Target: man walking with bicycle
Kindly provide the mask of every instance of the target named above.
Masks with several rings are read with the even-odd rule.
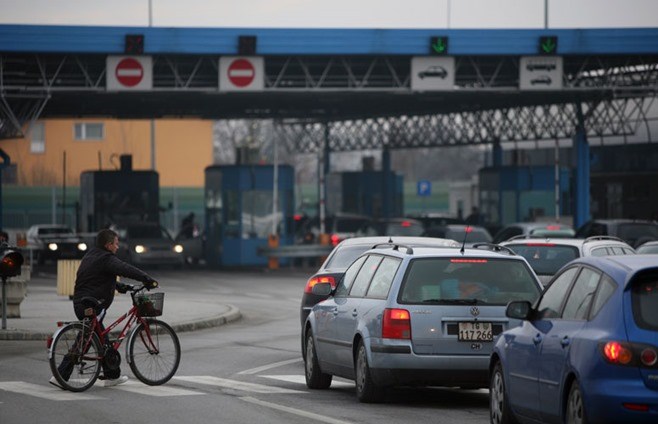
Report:
[[[128,278],[142,282],[146,287],[153,287],[158,286],[154,279],[144,272],[137,268],[120,260],[116,255],[119,245],[118,234],[111,229],[103,229],[97,234],[94,247],[89,250],[82,259],[76,277],[73,299],[74,312],[78,319],[83,320],[89,313],[90,304],[86,298],[95,298],[101,303],[97,306],[91,306],[101,326],[107,310],[113,302],[115,290],[121,293],[126,293],[128,286],[117,281],[117,276]],[[120,370],[120,354],[112,348],[109,340],[105,339],[107,360],[103,361],[103,376],[105,388],[125,383],[128,379],[127,375],[122,376]],[[72,371],[74,364],[64,359],[58,368],[60,373],[67,381]],[[60,387],[56,379],[52,377],[49,382],[54,385]],[[110,348],[114,352],[107,352]]]

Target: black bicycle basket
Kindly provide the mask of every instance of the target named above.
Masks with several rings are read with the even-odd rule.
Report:
[[[137,307],[137,311],[140,316],[146,316],[151,317],[158,316],[162,315],[164,298],[164,292],[159,292],[155,293],[142,293],[134,297],[135,306]]]

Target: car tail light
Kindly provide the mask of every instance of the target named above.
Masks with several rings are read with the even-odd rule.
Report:
[[[453,263],[486,263],[489,261],[486,259],[451,259],[450,262]]]
[[[649,411],[649,406],[646,404],[622,403],[624,407],[630,410],[642,412],[646,412]]]
[[[411,227],[411,222],[409,221],[402,221],[401,224],[401,226],[406,228],[407,227]]]
[[[603,350],[604,357],[610,362],[616,364],[620,364],[624,365],[629,364],[633,357],[632,352],[628,346],[619,342],[615,341],[610,341],[605,344]]]
[[[336,246],[340,241],[340,237],[335,234],[332,234],[330,238],[332,246]]]
[[[305,293],[312,293],[312,289],[316,284],[321,283],[330,283],[333,289],[337,286],[336,285],[334,277],[330,276],[314,276],[308,280],[306,286],[304,290]]]
[[[658,360],[658,356],[657,351],[651,348],[646,348],[641,352],[640,357],[640,359],[643,365],[647,366],[651,366],[655,365]]]
[[[303,216],[299,214],[295,214],[293,217],[294,221],[301,221],[302,217]]]
[[[382,338],[399,339],[411,339],[411,327],[409,311],[404,309],[394,309],[388,308],[384,310],[382,333]]]
[[[548,225],[547,227],[546,225],[546,230],[560,230],[561,228],[561,226],[557,225]]]
[[[639,343],[632,343],[616,341],[609,341],[600,343],[601,352],[605,360],[609,363],[617,365],[621,365],[641,367],[651,368],[655,369],[658,368],[658,348],[651,345]]]

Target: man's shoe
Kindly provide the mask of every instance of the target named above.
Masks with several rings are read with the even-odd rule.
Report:
[[[124,375],[125,376],[120,376],[119,378],[113,379],[106,379],[104,382],[104,387],[110,387],[118,385],[125,383],[129,380],[129,377]]]
[[[54,376],[49,379],[49,383],[54,386],[63,390],[65,390],[64,389],[57,380]]]

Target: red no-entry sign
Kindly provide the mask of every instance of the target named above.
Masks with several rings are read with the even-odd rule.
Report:
[[[118,63],[115,70],[115,75],[118,82],[122,85],[128,87],[133,87],[139,84],[142,80],[144,76],[144,70],[140,62],[132,58],[125,58]]]
[[[238,87],[245,87],[252,83],[255,77],[255,69],[253,65],[250,61],[246,59],[241,58],[233,61],[229,66],[227,71],[227,75],[229,79],[232,84]]]

